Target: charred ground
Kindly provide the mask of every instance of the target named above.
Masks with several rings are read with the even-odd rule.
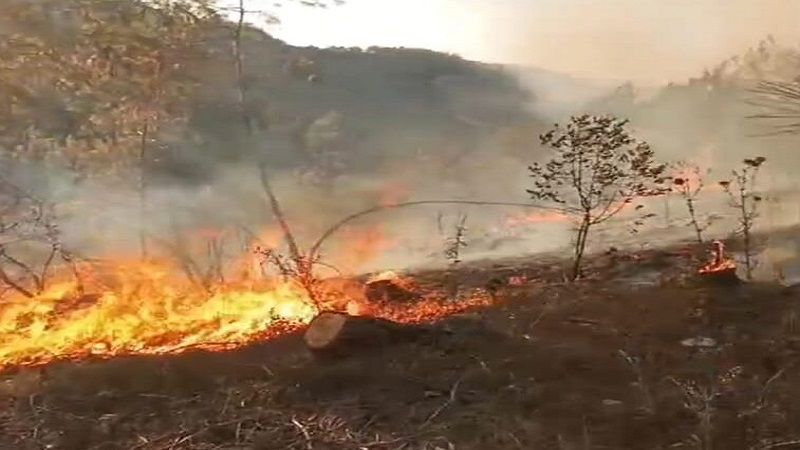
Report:
[[[795,448],[769,445],[797,438],[800,413],[795,400],[800,373],[794,363],[800,344],[796,318],[800,310],[800,293],[797,289],[765,284],[715,285],[698,280],[695,271],[703,258],[701,248],[679,248],[593,258],[590,269],[597,277],[565,285],[559,260],[514,261],[474,264],[450,273],[432,272],[415,275],[423,290],[442,289],[447,280],[458,279],[464,291],[489,288],[498,300],[496,306],[450,317],[438,324],[435,337],[333,361],[317,361],[309,355],[299,334],[232,352],[194,352],[176,356],[123,358],[106,361],[54,364],[41,371],[22,371],[4,385],[10,395],[0,417],[0,448],[17,449],[449,449],[541,449]]]

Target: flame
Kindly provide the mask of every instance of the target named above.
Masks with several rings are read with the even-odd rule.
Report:
[[[179,269],[166,260],[145,262],[122,259],[81,269],[81,285],[68,278],[54,279],[46,290],[32,299],[16,293],[0,299],[0,372],[15,368],[39,366],[56,361],[134,355],[176,354],[192,349],[219,351],[231,349],[272,338],[301,329],[311,321],[325,304],[314,304],[304,289],[291,281],[282,282],[249,276],[233,281],[218,281],[206,288],[190,283]],[[372,315],[405,323],[413,323],[432,320],[488,303],[487,297],[479,295],[455,303],[431,294],[412,304],[387,305],[370,303],[366,300],[363,283],[341,278],[323,282],[336,309],[355,315]],[[389,279],[409,288],[413,287],[412,279],[392,272],[383,272],[372,279]]]
[[[380,281],[392,281],[400,279],[400,276],[396,272],[391,270],[387,270],[373,275],[368,278],[367,283],[370,283]]]
[[[175,279],[173,267],[163,263],[138,263],[127,265],[117,265],[111,278],[101,274],[106,286],[95,285],[99,292],[93,295],[80,295],[74,283],[57,283],[34,298],[13,298],[0,304],[0,370],[13,366],[39,365],[59,359],[84,357],[91,355],[103,356],[174,353],[190,348],[215,348],[240,346],[271,335],[281,329],[297,327],[311,320],[317,312],[304,291],[291,283],[269,284],[222,284],[206,290]]]
[[[713,247],[711,253],[711,260],[705,265],[699,269],[699,273],[704,275],[728,271],[736,269],[736,265],[734,260],[729,258],[725,255],[725,247],[723,242],[717,240],[713,242]]]
[[[403,276],[399,275],[396,271],[388,270],[386,271],[380,272],[368,277],[367,284],[382,281],[390,281],[397,286],[408,291],[415,291],[420,289],[411,277]]]
[[[387,234],[382,226],[361,226],[344,229],[341,235],[342,246],[337,246],[336,252],[329,258],[333,265],[350,273],[355,273],[395,246],[397,241]]]

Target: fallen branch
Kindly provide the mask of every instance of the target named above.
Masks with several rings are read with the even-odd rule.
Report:
[[[787,448],[795,446],[800,445],[800,439],[795,439],[797,440],[792,440],[788,441],[778,442],[760,447],[758,447],[758,450],[769,450],[781,448]]]
[[[305,426],[304,426],[298,421],[293,417],[291,420],[292,424],[298,428],[306,441],[306,446],[307,450],[313,450],[313,446],[311,437]]]
[[[449,398],[427,418],[421,427],[423,427],[430,423],[455,401],[457,391],[465,375],[462,375],[453,385],[450,390]]]

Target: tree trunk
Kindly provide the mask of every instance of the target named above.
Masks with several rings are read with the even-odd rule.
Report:
[[[697,219],[696,210],[695,211],[694,200],[691,198],[687,198],[687,207],[690,215],[690,219],[696,235],[697,242],[701,244],[703,243],[702,230]]]
[[[579,227],[577,238],[575,245],[573,265],[571,275],[571,280],[574,281],[580,277],[581,273],[581,266],[587,240],[589,229],[591,225],[589,216],[586,216]]]
[[[425,328],[421,326],[402,324],[383,319],[363,316],[353,316],[336,312],[322,312],[312,320],[304,335],[304,340],[308,348],[317,356],[330,357],[341,357],[370,350],[377,350],[393,344],[414,339],[425,332]]]

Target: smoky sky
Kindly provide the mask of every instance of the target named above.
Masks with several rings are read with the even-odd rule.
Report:
[[[349,0],[345,6],[322,9],[311,9],[287,4],[275,9],[283,24],[269,29],[277,36],[297,45],[334,46],[397,46],[420,47],[459,54],[472,60],[529,65],[571,74],[580,77],[636,81],[641,83],[660,84],[669,81],[681,82],[700,73],[705,68],[756,45],[769,34],[788,46],[800,43],[800,1],[794,0],[417,0]]]

